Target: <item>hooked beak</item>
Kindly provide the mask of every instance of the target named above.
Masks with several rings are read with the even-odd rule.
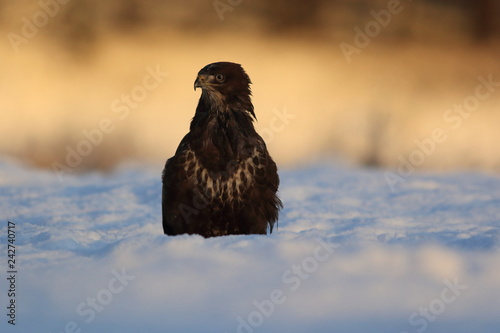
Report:
[[[208,83],[208,76],[203,74],[199,74],[194,83],[194,90],[196,90],[196,88],[201,88],[203,89]]]

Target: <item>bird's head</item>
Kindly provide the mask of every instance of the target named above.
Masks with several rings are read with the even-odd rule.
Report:
[[[250,78],[240,64],[229,62],[217,62],[208,65],[200,70],[194,83],[194,89],[198,88],[202,88],[202,99],[205,94],[216,107],[229,106],[233,104],[243,104],[253,116],[253,108],[251,101]]]

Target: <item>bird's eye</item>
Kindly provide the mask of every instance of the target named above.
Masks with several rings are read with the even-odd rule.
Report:
[[[217,81],[221,83],[224,82],[225,78],[226,77],[222,74],[217,74],[215,77]]]

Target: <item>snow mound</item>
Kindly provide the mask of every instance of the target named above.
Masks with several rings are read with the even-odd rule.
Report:
[[[496,332],[499,326],[498,303],[500,296],[500,178],[490,175],[471,173],[413,175],[391,189],[386,182],[384,171],[352,168],[333,163],[323,163],[294,170],[281,171],[280,195],[284,203],[277,230],[272,235],[230,236],[207,239],[197,236],[166,237],[162,234],[160,169],[147,166],[125,166],[111,174],[67,175],[61,183],[52,172],[31,169],[3,159],[0,163],[0,209],[2,217],[1,234],[7,235],[7,220],[16,223],[17,287],[16,326],[9,325],[5,315],[0,325],[19,332],[396,332]],[[2,237],[0,263],[5,268],[7,261],[6,237]],[[8,288],[7,279],[2,278],[0,284],[2,296]]]

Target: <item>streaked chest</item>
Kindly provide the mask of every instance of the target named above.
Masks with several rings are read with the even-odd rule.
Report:
[[[255,181],[256,172],[262,171],[262,165],[260,165],[260,155],[257,149],[254,149],[248,157],[241,160],[232,160],[227,162],[224,167],[219,170],[211,170],[205,167],[193,150],[187,150],[184,154],[183,163],[182,167],[186,178],[193,188],[194,191],[202,195],[211,202],[242,202],[246,197],[246,193]]]

